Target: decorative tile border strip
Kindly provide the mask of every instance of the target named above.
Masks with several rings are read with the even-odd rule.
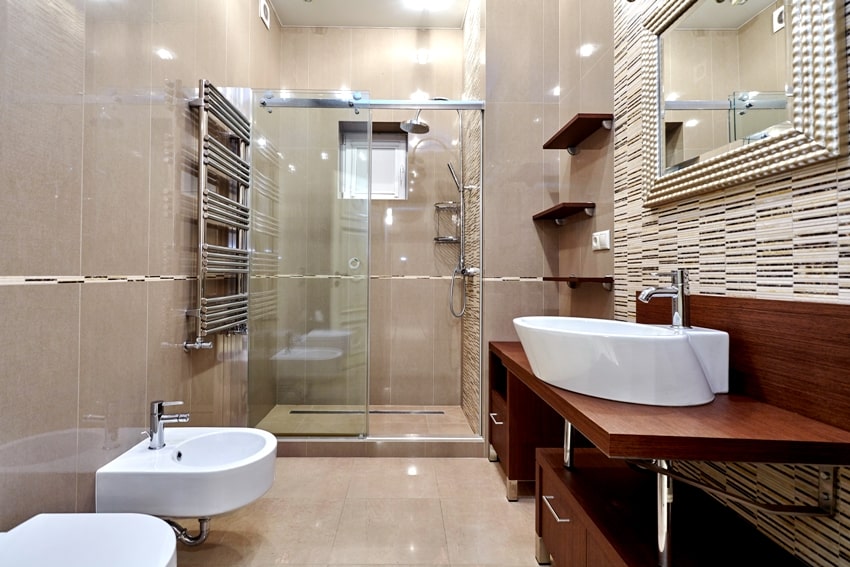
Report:
[[[196,280],[197,276],[177,275],[160,275],[156,276],[136,275],[124,275],[102,276],[0,276],[0,286],[65,284],[69,283],[76,284],[103,283],[127,283],[173,281],[191,281]]]

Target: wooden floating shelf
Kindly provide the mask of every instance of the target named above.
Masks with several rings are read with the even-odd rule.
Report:
[[[610,129],[613,118],[613,114],[594,113],[579,113],[572,118],[569,122],[547,141],[543,145],[543,149],[566,149],[573,156],[576,152],[576,147],[589,136],[599,129],[605,127],[607,122],[607,129]]]
[[[533,221],[544,220],[553,220],[559,224],[563,224],[563,220],[567,217],[581,213],[585,213],[588,216],[593,216],[596,204],[592,202],[562,202],[533,216]]]
[[[601,283],[605,289],[609,291],[612,289],[614,281],[613,276],[592,277],[586,276],[572,276],[544,276],[542,281],[566,282],[571,289],[575,289],[580,283]]]

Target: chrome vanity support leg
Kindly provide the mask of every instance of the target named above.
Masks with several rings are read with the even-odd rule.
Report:
[[[572,440],[572,424],[567,420],[565,420],[564,429],[564,467],[567,469],[572,469],[574,457],[574,452]]]
[[[499,459],[497,454],[492,444],[488,444],[488,458],[489,462],[498,462]]]
[[[551,556],[542,537],[538,536],[536,537],[535,552],[535,558],[538,564],[542,565],[547,564],[551,564]]]
[[[506,482],[506,497],[508,501],[513,502],[518,500],[518,480],[511,480],[507,479]]]
[[[673,501],[673,478],[663,473],[657,473],[657,518],[658,558],[658,565],[661,567],[669,567],[672,565],[670,552],[671,534],[672,505]],[[665,460],[657,460],[656,466],[665,470],[669,470],[669,462]]]

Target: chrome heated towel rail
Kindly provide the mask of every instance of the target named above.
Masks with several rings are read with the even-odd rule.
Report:
[[[189,104],[198,111],[198,251],[197,308],[188,310],[188,315],[196,318],[195,340],[184,343],[184,350],[212,348],[212,343],[207,339],[209,335],[222,332],[246,332],[248,316],[248,276],[249,266],[248,233],[250,223],[249,192],[251,174],[250,157],[250,122],[210,81],[200,80],[199,98]]]

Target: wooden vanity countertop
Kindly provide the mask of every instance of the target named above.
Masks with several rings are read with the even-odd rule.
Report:
[[[520,342],[490,342],[490,351],[500,358],[505,367],[575,427],[609,458],[695,460],[840,465],[850,465],[850,432],[745,396],[718,394],[714,401],[705,405],[688,407],[661,407],[610,401],[575,393],[551,386],[535,377]]]

